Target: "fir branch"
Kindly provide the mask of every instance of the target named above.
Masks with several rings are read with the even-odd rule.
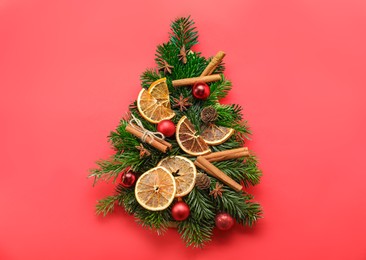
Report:
[[[187,55],[187,62],[188,63],[184,64],[178,59],[180,58],[173,57],[175,58],[170,60],[171,65],[175,67],[174,68],[171,77],[173,79],[179,79],[186,78],[195,77],[199,76],[204,69],[206,65],[206,61],[205,58],[200,55],[201,54],[196,52],[192,52]],[[179,87],[177,88],[171,88],[171,93],[178,92],[183,92],[183,96],[186,93],[190,93],[191,88],[189,87]]]
[[[244,178],[243,183],[245,187],[248,187],[250,183],[250,185],[254,185],[259,184],[260,180],[260,179],[262,176],[262,171],[258,168],[257,164],[258,164],[257,158],[254,156],[250,156],[246,158],[244,162],[245,167],[243,172],[242,173]]]
[[[142,74],[140,77],[142,87],[147,89],[153,82],[161,78],[162,76],[154,69],[146,69]]]
[[[118,196],[109,196],[105,198],[98,201],[96,207],[96,211],[97,215],[101,215],[101,213],[104,217],[108,214],[114,211],[115,202],[118,200]]]
[[[214,152],[222,151],[227,150],[238,148],[239,148],[243,145],[242,144],[240,141],[239,142],[235,136],[232,136],[225,142],[219,145],[213,146],[211,146],[211,150]]]
[[[190,206],[191,215],[188,219],[178,224],[178,231],[181,235],[182,239],[185,240],[187,246],[203,247],[205,243],[211,240],[212,232],[214,227],[215,211],[215,206],[213,202],[207,192],[196,188],[194,188],[187,197],[186,202]]]
[[[243,222],[242,223],[243,225],[247,225],[251,227],[259,218],[262,218],[262,210],[260,204],[254,202],[248,201],[246,202],[246,206],[245,213],[246,211],[246,216]]]
[[[119,164],[119,162],[115,161],[114,157],[110,158],[112,159],[106,160],[101,160],[97,162],[98,167],[100,168],[92,169],[91,172],[88,177],[93,177],[94,179],[94,184],[101,179],[105,181],[110,181],[108,180],[113,179],[114,182],[117,179],[119,175],[128,165],[124,164]]]
[[[211,241],[212,231],[214,227],[214,221],[207,222],[205,221],[199,221],[191,217],[186,220],[179,223],[178,226],[178,232],[181,236],[181,237],[186,243],[186,247],[191,246],[201,248],[208,242]]]
[[[261,209],[259,204],[248,201],[246,201],[242,194],[243,193],[235,192],[229,188],[225,187],[223,189],[223,193],[221,197],[217,197],[217,206],[220,211],[229,213],[233,218],[235,218],[238,223],[242,225],[252,225],[257,219],[261,217]]]
[[[165,233],[171,220],[170,215],[168,210],[158,211],[149,211],[145,209],[140,206],[138,206],[135,213],[136,221],[139,224],[143,227],[156,232],[159,235]]]
[[[231,90],[232,86],[231,82],[222,77],[223,78],[219,81],[214,82],[210,84],[210,95],[206,100],[205,104],[208,105],[214,105],[218,103],[220,99],[221,99],[227,96],[228,92]]]
[[[242,120],[242,107],[239,105],[235,104],[227,105],[223,105],[217,104],[213,106],[216,108],[218,114],[218,118],[216,122],[217,125],[223,126],[227,127],[232,128],[238,132],[242,133],[246,137],[251,133],[248,126],[247,127],[247,122]]]
[[[201,115],[202,107],[199,103],[196,103],[188,109],[185,113],[185,114],[189,120],[195,127],[198,133],[200,133],[201,119],[200,113]]]
[[[135,197],[134,188],[126,188],[119,184],[116,188],[117,197],[117,201],[119,206],[123,206],[128,214],[133,214],[136,210],[139,205]]]
[[[175,68],[175,64],[179,62],[179,56],[178,58],[179,53],[179,49],[177,49],[171,42],[167,42],[157,46],[157,48],[155,56],[156,56],[155,61],[158,67],[161,68],[165,66],[165,62],[171,66],[173,67],[171,69],[174,73]],[[171,75],[173,73],[165,73],[165,76]]]
[[[245,187],[252,185],[254,186],[260,182],[261,172],[257,167],[255,157],[250,157],[245,159],[243,158],[235,160],[229,160],[218,162],[214,162],[213,164],[230,177],[239,183],[243,183]]]
[[[230,105],[224,104],[226,105],[215,104],[214,106],[218,114],[218,118],[217,122],[222,123],[224,123],[226,120],[228,125],[233,123],[234,122],[241,121],[242,119],[242,112],[243,108],[240,105],[236,104],[228,104]]]
[[[189,194],[186,199],[185,202],[189,205],[191,212],[192,217],[195,219],[199,219],[214,220],[215,216],[215,209],[214,205],[207,192],[199,189],[198,188],[194,188]]]
[[[170,41],[176,46],[180,49],[183,46],[185,46],[185,49],[188,50],[194,45],[198,43],[197,38],[198,38],[198,34],[195,27],[194,26],[194,21],[188,16],[189,17],[184,17],[175,19],[172,23],[171,25],[171,29],[172,31],[170,35],[171,35]]]
[[[123,153],[116,155],[115,156],[115,160],[119,162],[120,164],[126,166],[124,167],[130,166],[133,171],[138,171],[138,170],[141,166],[149,161],[148,157],[140,158],[140,153],[135,147],[135,150],[124,151]],[[150,167],[151,166],[150,163],[148,167]]]

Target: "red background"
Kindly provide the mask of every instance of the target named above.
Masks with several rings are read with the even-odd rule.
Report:
[[[120,1],[18,1],[2,0],[0,4],[0,117],[1,121],[0,240],[0,259],[308,259],[366,259],[365,237],[366,231],[365,184],[366,76],[366,1],[326,1],[312,0],[290,1],[179,1]],[[252,229],[237,227],[229,232],[216,232],[212,243],[203,250],[187,249],[173,229],[161,238],[139,227],[120,209],[107,218],[94,216],[95,201],[113,192],[113,184],[101,184],[93,188],[92,181],[86,177],[95,160],[108,157],[111,152],[106,137],[127,110],[128,103],[135,99],[139,90],[139,75],[147,67],[152,67],[156,45],[167,40],[170,21],[177,17],[189,14],[194,18],[200,34],[200,45],[194,49],[209,57],[219,50],[226,51],[227,77],[232,80],[234,88],[225,102],[242,104],[254,134],[249,146],[259,155],[264,176],[261,184],[250,190],[264,207],[264,218]]]

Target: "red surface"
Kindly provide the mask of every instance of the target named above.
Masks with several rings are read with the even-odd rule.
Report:
[[[366,75],[366,1],[308,1],[183,1],[172,4],[168,1],[89,1],[18,1],[2,0],[0,4],[0,116],[1,120],[0,239],[0,259],[223,259],[232,257],[242,259],[366,259],[365,237],[366,231],[365,185]],[[166,40],[170,21],[178,16],[192,14],[200,31],[200,45],[195,49],[208,56],[219,50],[226,50],[227,77],[233,81],[234,88],[225,102],[239,103],[245,107],[245,113],[254,133],[250,147],[259,155],[264,176],[260,185],[251,190],[264,208],[264,218],[251,230],[238,227],[229,232],[216,232],[213,242],[204,250],[186,249],[175,230],[160,237],[135,225],[133,218],[120,210],[106,219],[94,215],[95,201],[112,192],[113,184],[102,184],[92,189],[92,180],[85,178],[96,159],[108,157],[111,152],[106,137],[126,111],[129,102],[135,99],[139,90],[139,75],[147,67],[153,66],[155,46]]]

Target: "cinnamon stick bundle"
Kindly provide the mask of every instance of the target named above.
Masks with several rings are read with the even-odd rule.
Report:
[[[146,138],[146,142],[157,149],[164,153],[166,153],[168,149],[171,149],[172,145],[166,141],[165,140],[147,135]],[[125,129],[126,129],[126,131],[141,139],[144,135],[144,133],[142,129],[138,126],[136,125],[128,124]]]
[[[223,160],[235,159],[248,156],[250,155],[249,151],[247,147],[243,147],[241,148],[240,148],[228,150],[218,152],[214,152],[203,156],[207,161],[212,162],[225,161]]]
[[[187,78],[175,80],[172,81],[172,84],[174,87],[178,87],[183,86],[192,85],[197,82],[207,82],[205,83],[217,81],[221,80],[221,75],[219,74],[214,74],[212,75],[211,75],[200,77]]]
[[[212,73],[217,67],[220,64],[223,59],[225,55],[225,53],[223,51],[219,51],[213,58],[207,66],[200,76],[206,76],[212,74]]]
[[[242,190],[242,186],[231,178],[216,167],[207,160],[202,156],[199,156],[194,163],[195,165],[205,171],[212,176],[218,179],[224,183],[228,186],[232,188],[236,191],[238,192]]]

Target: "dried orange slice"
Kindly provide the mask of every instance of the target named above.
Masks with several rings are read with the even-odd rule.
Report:
[[[188,119],[185,115],[179,121],[176,128],[176,138],[179,145],[182,150],[191,155],[197,156],[206,154],[210,152],[211,152],[208,146],[201,136],[197,135],[196,136],[197,132],[195,129],[193,125]]]
[[[214,124],[210,124],[207,126],[202,127],[202,131],[201,135],[205,142],[209,145],[218,145],[223,143],[229,139],[232,135],[234,133],[234,129],[221,126],[218,126]]]
[[[173,110],[168,107],[167,107],[165,102],[160,101],[149,93],[146,89],[142,89],[139,94],[137,101],[137,107],[139,111],[143,118],[152,123],[156,124],[165,119],[171,119],[175,114]]]
[[[163,167],[156,167],[149,170],[140,176],[136,183],[135,190],[135,195],[136,199],[140,205],[146,209],[153,211],[158,211],[166,209],[172,202],[175,196],[176,190],[176,184],[173,175],[168,172],[168,170]]]
[[[197,172],[196,168],[193,162],[187,158],[180,156],[175,156],[171,157],[167,157],[161,160],[158,165],[163,167],[167,169],[174,177],[176,184],[176,192],[175,197],[182,197],[186,195],[194,188]]]
[[[166,78],[162,78],[158,80],[157,80],[151,84],[148,90],[149,93],[156,99],[158,103],[163,105],[164,107],[171,108],[170,103],[170,99],[168,87],[166,83]]]

